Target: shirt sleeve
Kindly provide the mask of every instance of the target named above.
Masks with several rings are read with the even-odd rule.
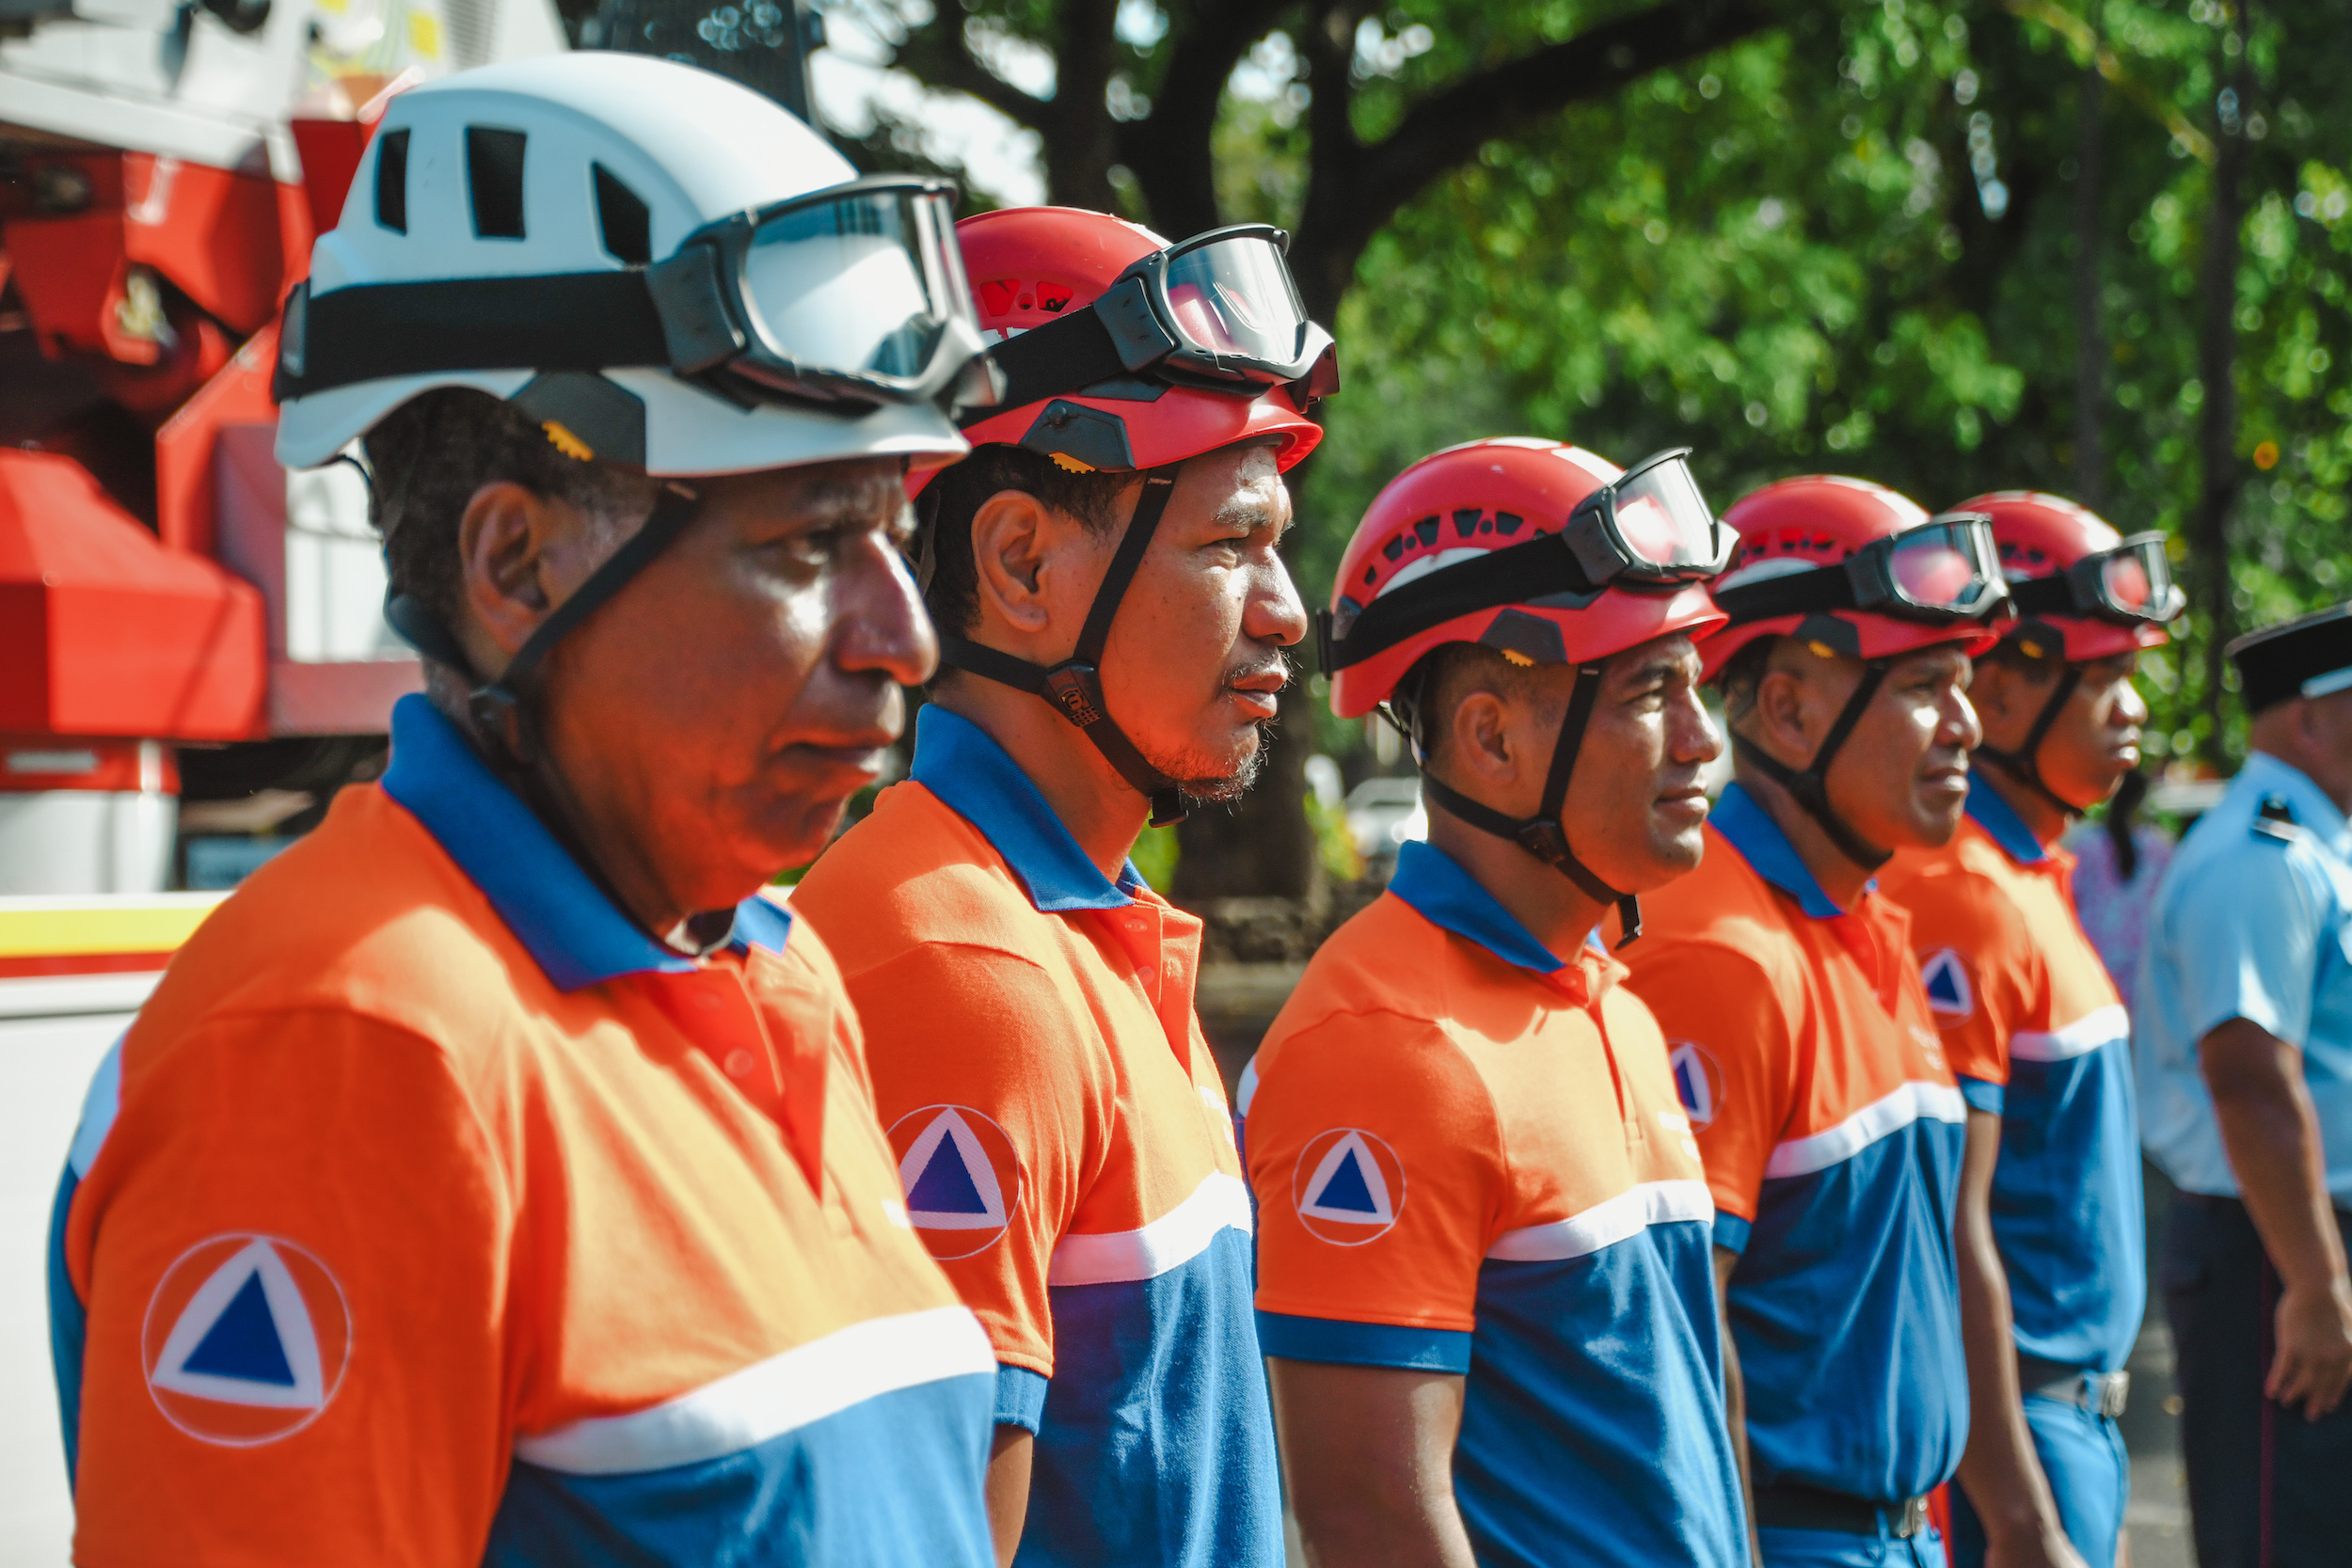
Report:
[[[71,1202],[66,1235],[67,1277],[85,1313],[78,1421],[75,1561],[88,1568],[167,1562],[445,1564],[482,1559],[516,1436],[508,1391],[519,1355],[506,1341],[514,1250],[512,1193],[475,1105],[434,1043],[358,1016],[322,1011],[239,1017],[127,1058],[119,1112]]]
[[[1716,1209],[1714,1243],[1742,1252],[1756,1212],[1765,1171],[1798,1102],[1796,1062],[1788,1007],[1769,971],[1750,957],[1720,942],[1646,939],[1625,955],[1632,970],[1629,987],[1650,1007],[1664,1037],[1678,1095],[1694,1130]]]
[[[999,1422],[1036,1428],[1056,1360],[1048,1283],[1052,1256],[1104,1163],[1104,1140],[1112,1122],[1112,1091],[1100,1043],[1086,1029],[1083,1011],[1038,966],[1008,953],[933,942],[919,944],[851,979],[881,1122],[887,1133],[914,1228],[986,1328],[1001,1366],[1030,1376],[999,1375]]]
[[[1266,1059],[1244,1122],[1244,1146],[1258,1212],[1260,1338],[1266,1354],[1305,1361],[1468,1371],[1479,1270],[1502,1205],[1503,1171],[1498,1118],[1476,1069],[1433,1024],[1384,1013],[1340,1015],[1287,1037]]]
[[[1928,876],[1912,885],[1905,901],[1929,1004],[1949,1066],[1971,1107],[1998,1115],[2010,1071],[2010,1039],[2017,1030],[2048,1014],[2047,967],[2027,938],[2019,912],[1997,888],[1974,874]]]
[[[2310,1027],[2322,935],[2329,913],[2317,877],[2297,863],[2312,851],[2249,833],[2243,853],[2205,859],[2169,887],[2167,897],[2174,950],[2184,955],[2178,978],[2184,1018],[2193,1041],[2233,1018],[2244,1018],[2300,1049]]]

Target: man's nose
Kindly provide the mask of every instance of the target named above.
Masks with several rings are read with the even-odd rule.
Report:
[[[882,672],[901,687],[928,682],[938,666],[938,644],[935,630],[899,552],[878,533],[861,542],[842,567],[842,587],[834,595],[835,663],[848,673]]]

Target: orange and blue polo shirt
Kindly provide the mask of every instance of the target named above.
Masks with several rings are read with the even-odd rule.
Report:
[[[1259,1210],[1259,1335],[1267,1354],[1303,1361],[1434,1370],[1468,1377],[1454,1468],[1455,1497],[1480,1563],[1743,1566],[1748,1556],[1737,1470],[1725,1425],[1710,1234],[1713,1206],[1656,1022],[1618,980],[1625,971],[1591,945],[1557,957],[1454,860],[1429,844],[1406,843],[1387,893],[1324,943],[1246,1073],[1240,1093],[1247,1155]]]
[[[2122,1367],[2135,1343],[2145,1307],[2144,1218],[2128,1016],[2113,982],[2075,914],[2070,883],[2073,856],[2039,841],[2011,806],[1981,780],[1972,780],[1965,819],[1950,846],[1899,854],[1880,879],[1883,892],[1909,910],[1927,994],[1963,1095],[1973,1107],[2002,1117],[2001,1145],[1991,1189],[1991,1218],[2010,1290],[2016,1343],[2026,1354],[2068,1369],[2113,1372]]]
[[[689,1564],[746,1560],[981,1568],[993,1562],[983,1498],[993,1366],[984,1335],[908,1228],[836,968],[812,932],[767,901],[746,900],[714,950],[694,959],[644,935],[422,697],[395,707],[390,768],[379,784],[344,790],[317,832],[260,871],[199,930],[95,1079],[59,1194],[52,1251],[52,1337],[76,1496],[78,1563]]]
[[[1880,893],[1867,891],[1850,913],[1831,901],[1770,816],[1737,784],[1727,786],[1710,816],[1701,867],[1644,900],[1645,936],[1626,950],[1632,988],[1651,1006],[1668,1040],[1677,1086],[1697,1135],[1717,1211],[1714,1242],[1740,1254],[1728,1289],[1729,1316],[1742,1376],[1752,1478],[1757,1489],[1791,1482],[1885,1503],[1925,1494],[1953,1474],[1966,1440],[1968,1411],[1951,1231],[1964,1137],[1965,1104],[1945,1058],[1915,959],[1908,915]]]
[[[1273,1431],[1250,1307],[1251,1215],[1222,1084],[1193,1008],[1201,924],[1151,893],[1129,863],[1115,881],[1096,868],[1013,759],[977,724],[933,705],[920,711],[911,780],[883,791],[871,815],[829,849],[794,892],[794,908],[828,935],[865,1027],[877,1097],[914,1227],[987,1328],[999,1366],[995,1419],[1034,1433],[1030,1507],[1017,1561],[1025,1564],[1163,1564],[1200,1568],[1279,1566],[1283,1551]]]

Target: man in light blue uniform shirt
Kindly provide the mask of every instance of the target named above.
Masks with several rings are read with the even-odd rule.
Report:
[[[2252,720],[2249,761],[2219,804],[2188,834],[2159,889],[2137,989],[2136,1040],[2145,1148],[2181,1190],[2169,1221],[2161,1275],[2177,1350],[2193,1526],[2201,1568],[2317,1568],[2352,1562],[2352,1516],[2342,1495],[2352,1481],[2352,1283],[2345,1259],[2352,1229],[2352,603],[2243,637],[2230,647]]]

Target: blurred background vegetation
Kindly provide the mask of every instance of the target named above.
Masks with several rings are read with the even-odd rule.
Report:
[[[1115,208],[1177,237],[1226,221],[1268,220],[1295,230],[1294,263],[1312,308],[1335,322],[1347,385],[1326,408],[1327,440],[1294,481],[1301,521],[1291,553],[1302,592],[1319,601],[1353,523],[1386,479],[1438,446],[1486,435],[1526,432],[1575,440],[1620,462],[1686,443],[1719,511],[1752,486],[1799,471],[1844,471],[1892,483],[1932,510],[1991,488],[2039,487],[2083,499],[2124,531],[2167,530],[2195,608],[2176,646],[2147,660],[2152,760],[2233,768],[2244,729],[2217,649],[2233,632],[2351,594],[2352,354],[2344,288],[2352,264],[2352,23],[2343,0],[1415,0],[1388,6],[1300,0],[826,0],[832,50],[914,91],[868,95],[851,150],[873,166],[955,165],[943,107],[977,100],[1027,135],[1050,199]],[[1362,726],[1330,720],[1313,680],[1293,707],[1269,784],[1241,810],[1186,823],[1179,887],[1196,896],[1309,892],[1319,839],[1303,803],[1308,752],[1340,758],[1350,782],[1381,765]]]

